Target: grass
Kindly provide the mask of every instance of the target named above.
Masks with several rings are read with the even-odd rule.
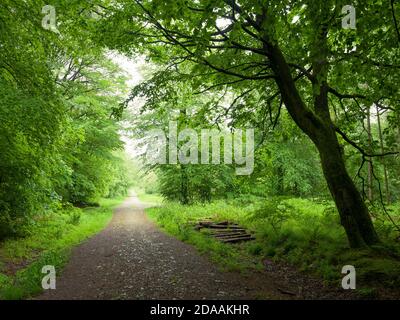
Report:
[[[360,293],[370,296],[374,286],[377,285],[395,289],[400,286],[400,245],[394,241],[395,235],[386,222],[383,228],[377,221],[377,228],[383,241],[382,245],[372,248],[357,250],[349,249],[344,231],[339,222],[338,214],[332,202],[315,199],[291,199],[278,197],[267,199],[239,199],[228,201],[219,200],[208,204],[196,204],[189,206],[183,206],[176,203],[166,203],[161,207],[147,209],[147,214],[169,233],[181,240],[194,245],[202,253],[206,253],[224,269],[233,270],[249,271],[255,268],[263,268],[261,263],[264,259],[277,260],[283,260],[297,266],[300,270],[314,274],[320,277],[330,284],[340,286],[342,277],[341,270],[344,265],[354,265],[357,273],[357,283]],[[238,223],[256,234],[256,241],[232,245],[220,243],[204,234],[193,230],[193,224],[197,221],[206,218],[211,218],[216,221],[230,220]]]
[[[43,216],[35,221],[35,223],[30,229],[30,234],[24,238],[14,239],[9,239],[0,244],[0,299],[12,300],[28,298],[42,292],[41,281],[44,276],[41,271],[43,265],[53,265],[58,273],[68,260],[70,249],[89,237],[97,233],[105,227],[111,219],[113,210],[124,199],[118,198],[116,199],[101,199],[99,208],[91,208],[81,209],[70,207],[64,209],[50,215]]]
[[[212,213],[219,212],[221,213],[220,219],[225,219],[229,214],[229,210],[222,210],[221,203],[214,203],[206,206],[200,205],[186,206],[182,206],[176,203],[169,203],[161,207],[154,207],[145,210],[150,218],[158,223],[160,227],[170,234],[175,236],[180,240],[186,242],[195,246],[201,254],[208,254],[213,261],[217,262],[221,269],[228,271],[238,270],[243,271],[254,266],[259,267],[262,265],[254,260],[250,254],[246,254],[246,248],[249,244],[245,243],[240,245],[232,246],[226,245],[207,236],[200,232],[194,231],[193,224],[196,220],[207,217],[211,217],[218,218]]]

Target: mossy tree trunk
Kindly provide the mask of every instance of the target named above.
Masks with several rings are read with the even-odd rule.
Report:
[[[297,89],[288,64],[278,45],[272,42],[265,44],[264,48],[268,53],[282,98],[289,113],[298,126],[310,137],[318,149],[324,175],[340,216],[341,222],[346,232],[350,246],[355,248],[378,243],[379,239],[377,235],[367,208],[360,194],[346,169],[342,149],[338,141],[334,125],[331,120],[328,102],[329,87],[326,81],[327,61],[322,57],[316,57],[313,67],[314,76],[319,75],[318,80],[311,75],[309,77],[313,83],[314,99],[313,110],[309,109],[305,104]],[[321,46],[319,51],[323,54]]]

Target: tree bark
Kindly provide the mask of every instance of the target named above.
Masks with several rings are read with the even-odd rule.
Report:
[[[307,134],[317,147],[321,160],[324,175],[340,216],[341,222],[346,232],[351,247],[359,247],[376,244],[379,240],[373,225],[367,208],[361,196],[354,183],[347,172],[341,148],[337,138],[333,124],[330,117],[327,98],[328,90],[326,83],[316,83],[320,86],[319,91],[315,98],[314,105],[315,113],[306,106],[299,93],[296,87],[288,65],[280,49],[277,44],[266,43],[265,48],[269,54],[272,68],[276,77],[276,81],[286,107],[289,113],[297,125]]]
[[[182,164],[180,169],[181,171],[181,193],[180,191],[181,198],[180,200],[181,204],[186,205],[190,204],[189,203],[189,199],[188,176],[186,170],[186,166]]]
[[[372,202],[374,198],[373,197],[373,183],[372,185],[373,177],[372,159],[373,158],[369,157],[368,166],[368,187],[367,185],[368,191],[368,200]],[[367,125],[368,145],[368,151],[371,155],[373,152],[372,140],[371,123],[370,109],[368,106],[367,111]]]
[[[376,244],[379,240],[373,225],[367,208],[362,198],[353,181],[347,172],[341,149],[335,132],[332,129],[331,132],[321,135],[321,140],[316,144],[320,155],[323,171],[327,183],[340,215],[341,223],[345,230],[351,247],[360,247],[366,245]]]
[[[381,159],[383,167],[384,173],[385,192],[386,198],[386,202],[388,203],[392,202],[390,200],[390,193],[388,175],[385,159],[383,156]],[[380,143],[381,153],[384,154],[384,144],[382,130],[380,112],[379,107],[380,106],[376,105],[376,110],[378,126],[378,131]]]
[[[188,205],[190,201],[189,188],[189,177],[187,171],[187,165],[181,164],[180,163],[181,181],[181,188],[180,193],[181,197],[180,202],[184,205]],[[185,108],[184,108],[180,110],[179,127],[183,126],[181,125],[187,126],[188,123],[187,112]]]

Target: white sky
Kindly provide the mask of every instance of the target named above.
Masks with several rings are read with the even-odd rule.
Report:
[[[110,52],[109,55],[113,62],[117,63],[120,67],[120,68],[126,72],[129,79],[126,84],[131,88],[138,84],[142,81],[144,80],[139,70],[139,66],[143,64],[144,62],[144,58],[142,57],[138,57],[138,58],[134,60],[125,56],[115,52]]]
[[[140,72],[140,66],[145,63],[143,57],[139,57],[134,60],[130,58],[115,52],[110,52],[108,55],[112,60],[114,62],[125,72],[128,78],[127,83],[129,91],[130,90],[144,80],[143,76]],[[140,152],[138,149],[136,141],[123,132],[121,132],[121,138],[125,145],[125,150],[129,157],[135,158]],[[125,112],[129,112],[128,108]]]

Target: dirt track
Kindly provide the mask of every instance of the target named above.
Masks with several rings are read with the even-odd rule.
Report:
[[[48,290],[36,299],[201,299],[281,299],[316,298],[337,298],[337,292],[320,288],[313,290],[297,291],[297,288],[303,288],[306,280],[297,277],[295,285],[286,279],[296,277],[291,274],[292,270],[274,267],[268,272],[253,273],[249,275],[222,272],[204,256],[199,255],[196,249],[162,232],[145,215],[144,206],[133,194],[117,209],[110,224],[101,232],[73,249],[71,259],[63,271],[58,273],[56,290]],[[285,284],[277,283],[277,279]]]

